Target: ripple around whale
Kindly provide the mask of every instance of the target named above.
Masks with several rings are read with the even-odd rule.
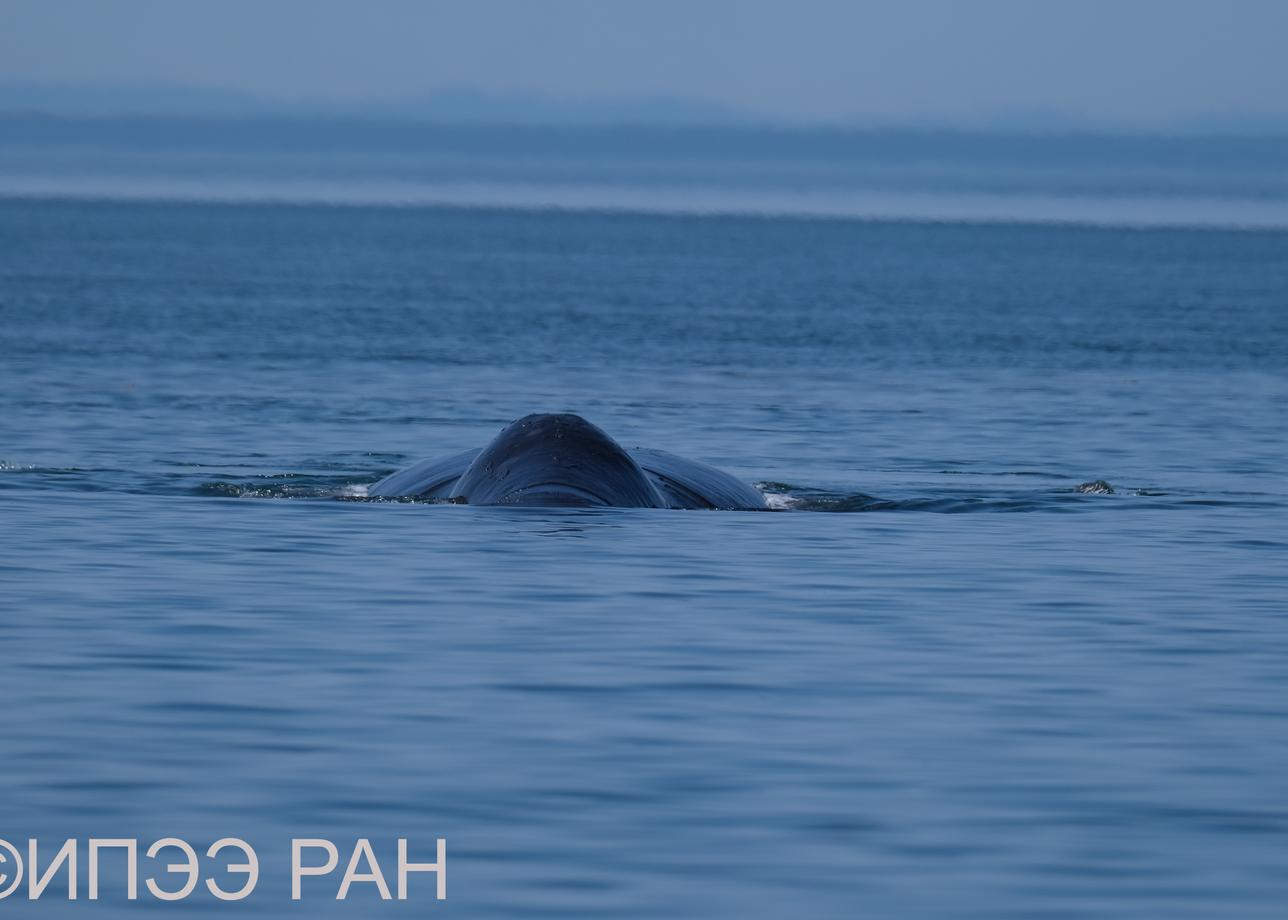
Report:
[[[1283,508],[1282,497],[1268,493],[1113,485],[1111,491],[1093,487],[1105,480],[1082,481],[1052,473],[1002,471],[974,471],[973,478],[1049,479],[1052,485],[1041,489],[969,488],[919,485],[912,494],[878,495],[856,488],[767,480],[755,480],[754,487],[764,495],[768,510],[778,512],[863,513],[1077,513],[1142,510],[1181,510],[1205,507],[1238,507],[1267,510]],[[166,469],[141,472],[106,468],[48,467],[10,462],[0,463],[0,492],[17,489],[61,492],[149,494],[174,494],[216,498],[416,504],[427,506],[457,503],[446,497],[385,497],[368,495],[368,485],[397,470],[392,465],[409,458],[396,454],[370,454],[361,459],[379,461],[381,466],[365,469],[350,456],[317,461],[305,468],[210,478],[212,470],[230,472],[257,464],[166,463]]]
[[[826,487],[772,480],[757,480],[753,486],[764,495],[769,511],[782,512],[864,513],[879,512],[974,513],[1019,512],[1072,513],[1152,508],[1156,510],[1211,507],[1281,508],[1280,496],[1258,493],[1114,486],[1111,493],[1071,481],[1039,490],[917,488],[916,493],[897,496],[874,495],[856,488]],[[148,494],[183,494],[202,497],[416,504],[428,506],[459,503],[445,497],[388,497],[368,495],[369,484],[397,470],[384,466],[370,470],[352,469],[342,472],[308,469],[207,478],[212,469],[232,471],[243,464],[179,464],[165,472],[144,473],[104,468],[60,468],[8,463],[0,467],[0,492],[17,489],[60,492]],[[398,455],[380,455],[383,463],[398,462]],[[1000,477],[1020,474],[1001,472],[983,474]]]
[[[916,512],[943,514],[980,513],[1083,513],[1140,509],[1179,509],[1213,505],[1250,507],[1279,506],[1274,496],[1204,495],[1144,489],[1116,489],[1113,495],[1082,492],[1074,485],[1042,490],[973,492],[959,489],[928,490],[922,494],[894,498],[877,496],[856,490],[830,489],[763,481],[754,484],[764,495],[769,511],[800,513],[893,513]],[[461,504],[449,498],[385,497],[367,495],[365,483],[350,475],[329,481],[319,477],[291,477],[286,475],[245,480],[220,480],[197,483],[189,490],[191,494],[213,497],[330,500],[376,504],[388,503],[430,506]]]

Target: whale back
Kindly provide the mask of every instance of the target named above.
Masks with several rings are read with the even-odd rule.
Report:
[[[630,452],[649,477],[655,487],[667,501],[669,507],[683,509],[766,510],[767,505],[762,493],[741,480],[715,467],[660,450],[645,448],[634,448]]]
[[[626,451],[600,429],[575,414],[530,415],[506,427],[486,448],[468,450],[445,457],[428,459],[391,474],[369,487],[367,495],[376,498],[408,497],[433,500],[450,500],[479,504],[554,505],[601,505],[687,509],[766,510],[764,495],[751,486],[718,468],[661,450],[641,448]]]
[[[475,448],[445,457],[431,458],[390,474],[367,489],[367,496],[380,498],[411,497],[422,499],[447,499],[461,476],[482,450]]]
[[[474,504],[561,506],[665,507],[669,506],[634,459],[619,444],[601,430],[578,415],[566,414],[532,414],[510,424],[475,457],[453,488],[450,497]]]

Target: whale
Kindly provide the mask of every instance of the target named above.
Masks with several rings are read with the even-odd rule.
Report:
[[[367,488],[367,497],[429,500],[487,506],[598,507],[728,510],[768,510],[764,496],[752,486],[713,466],[652,448],[625,449],[605,432],[576,413],[536,413],[510,423],[486,446],[426,460],[392,473]]]

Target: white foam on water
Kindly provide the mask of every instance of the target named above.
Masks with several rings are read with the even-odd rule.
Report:
[[[789,510],[799,505],[800,500],[794,496],[778,493],[763,493],[767,504],[771,510]]]

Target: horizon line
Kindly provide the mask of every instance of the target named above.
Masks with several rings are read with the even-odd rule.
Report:
[[[240,89],[173,84],[158,85],[35,82],[0,78],[0,114],[73,119],[139,118],[281,120],[328,119],[345,121],[555,127],[649,127],[753,129],[792,132],[882,132],[1043,135],[1252,136],[1288,134],[1288,114],[1256,110],[1201,111],[1160,120],[1127,120],[1059,109],[1002,107],[968,115],[925,113],[900,117],[874,114],[808,118],[750,110],[697,96],[651,93],[598,97],[578,97],[518,92],[492,92],[464,86],[448,86],[412,95],[349,100],[278,96]]]

